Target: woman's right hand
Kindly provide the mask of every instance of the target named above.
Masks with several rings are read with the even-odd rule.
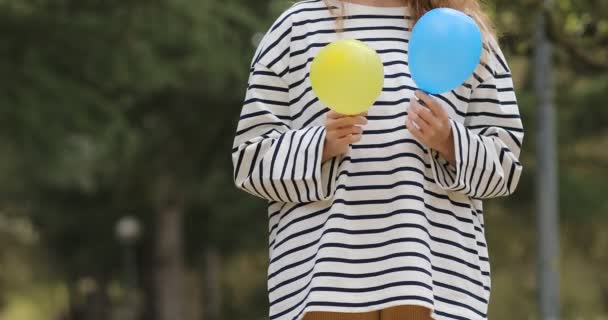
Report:
[[[367,124],[367,113],[350,116],[343,115],[331,110],[327,114],[326,123],[325,121],[326,135],[322,158],[322,162],[347,152],[352,144],[360,141],[363,130],[361,126]]]

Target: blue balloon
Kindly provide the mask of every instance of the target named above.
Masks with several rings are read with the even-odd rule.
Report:
[[[471,75],[479,63],[482,51],[482,37],[480,29],[472,18],[457,10],[446,8],[439,8],[431,10],[421,17],[413,28],[409,42],[409,66],[412,78],[418,87],[427,93],[436,94],[447,92],[463,84]]]

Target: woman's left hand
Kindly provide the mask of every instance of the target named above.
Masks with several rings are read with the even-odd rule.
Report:
[[[406,125],[410,133],[428,147],[437,150],[446,160],[455,165],[455,155],[452,131],[449,118],[446,112],[436,100],[423,92],[417,90],[415,94],[428,108],[422,106],[419,102],[412,99],[408,112],[408,116],[406,121]]]

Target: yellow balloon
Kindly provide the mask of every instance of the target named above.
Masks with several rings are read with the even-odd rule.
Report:
[[[382,91],[384,80],[384,71],[382,62],[376,51],[360,41],[351,39],[334,41],[321,49],[311,64],[310,78],[313,91],[320,100],[331,109],[341,114],[352,115],[366,112],[374,103]]]

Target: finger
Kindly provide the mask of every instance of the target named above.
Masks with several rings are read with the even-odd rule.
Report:
[[[327,113],[327,118],[330,119],[337,119],[347,117],[352,117],[348,115],[341,114],[335,111],[330,109]],[[367,116],[368,114],[368,112],[365,112],[358,114],[352,116]]]
[[[418,126],[417,129],[420,129],[423,133],[431,131],[432,128],[430,124],[426,121],[420,117],[419,110],[420,107],[417,108],[415,107],[409,110],[408,115],[408,119],[412,122],[416,124]]]
[[[412,133],[412,135],[422,141],[423,135],[420,129],[419,130],[416,126],[408,116],[407,120],[406,121],[406,126],[408,130]]]
[[[362,136],[361,134],[353,134],[346,136],[343,138],[342,138],[344,143],[351,144],[359,142],[361,140]]]
[[[337,119],[332,119],[327,122],[326,126],[328,130],[329,130],[357,125],[363,125],[367,124],[367,120],[365,117],[361,116],[348,116],[350,117],[345,117]]]
[[[413,101],[411,104],[410,112],[411,111],[415,113],[417,118],[419,118],[423,121],[429,126],[435,126],[438,122],[438,120],[436,116],[432,114],[430,110],[428,108],[421,106],[417,101]],[[417,124],[420,121],[416,121]],[[416,120],[418,119],[413,119]]]
[[[330,119],[338,119],[346,116],[344,115],[343,115],[334,111],[335,110],[330,110],[327,114],[327,118]]]
[[[360,141],[362,136],[359,134],[350,134],[352,135],[348,135],[337,140],[336,141],[337,144],[344,147],[350,146],[351,144],[356,143]]]
[[[333,130],[328,130],[327,135],[330,139],[341,138],[346,136],[350,134],[360,134],[364,131],[361,127],[357,126],[352,126],[350,127],[340,128]]]
[[[444,109],[441,106],[437,101],[436,99],[426,94],[419,90],[418,89],[415,93],[416,97],[417,97],[424,102],[425,106],[429,108],[432,113],[438,117],[442,117],[447,116]]]

